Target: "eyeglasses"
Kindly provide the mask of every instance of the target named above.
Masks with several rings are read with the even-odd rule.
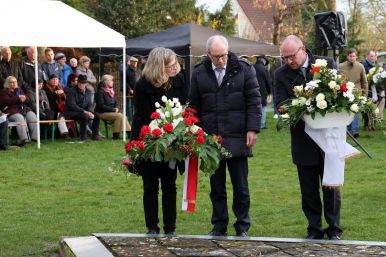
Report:
[[[287,62],[289,60],[293,61],[296,57],[298,53],[302,47],[299,47],[297,51],[292,55],[286,56],[281,56],[282,59]]]
[[[175,62],[175,63],[164,67],[167,69],[176,69],[177,67],[177,62]]]
[[[208,53],[213,59],[217,59],[218,60],[223,59],[224,60],[228,58],[228,53],[227,53],[220,55],[213,55],[209,53]]]

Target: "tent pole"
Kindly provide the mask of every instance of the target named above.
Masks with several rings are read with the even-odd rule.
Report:
[[[34,69],[35,67],[35,85],[36,103],[36,111],[37,121],[36,125],[37,131],[37,148],[40,149],[40,142],[41,144],[40,137],[40,118],[39,97],[38,74],[38,57],[37,46],[34,46],[35,56]]]
[[[126,89],[126,47],[123,47],[122,63],[123,65],[123,86],[123,117],[124,121],[126,121],[127,117],[126,110],[126,94],[127,96]],[[122,131],[123,137],[123,141],[126,141],[126,123],[127,122],[122,122],[123,126],[123,133]]]

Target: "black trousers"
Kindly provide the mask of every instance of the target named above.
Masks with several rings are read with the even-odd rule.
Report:
[[[336,235],[340,236],[343,232],[340,226],[340,208],[341,206],[340,189],[329,189],[322,186],[323,200],[323,205],[320,196],[320,187],[323,176],[324,165],[310,166],[302,166],[298,165],[297,167],[302,199],[302,209],[308,221],[308,233],[313,235],[322,237],[325,233],[329,236]],[[324,205],[324,216],[328,226],[324,231],[322,225],[322,217],[323,207]]]
[[[92,135],[94,136],[98,135],[99,131],[100,116],[99,113],[95,112],[91,112],[94,114],[94,118],[93,120],[89,119],[88,115],[84,113],[78,114],[80,115],[70,116],[66,117],[66,119],[72,119],[76,121],[80,124],[80,138],[83,139],[86,137],[86,128],[89,122],[92,121]]]
[[[228,168],[233,188],[233,202],[232,209],[237,219],[234,225],[236,232],[248,231],[250,224],[249,210],[250,208],[250,200],[248,184],[248,161],[246,156],[242,158],[233,158],[221,161],[218,170],[211,176],[210,180],[211,188],[210,197],[213,209],[211,221],[214,227],[214,230],[224,233],[227,231],[227,226],[229,222],[227,203],[226,178],[226,165]]]
[[[159,223],[158,214],[158,203],[159,181],[161,182],[162,197],[163,227],[165,233],[174,232],[176,227],[176,185],[177,169],[168,169],[168,163],[152,162],[145,162],[141,167],[141,171],[143,183],[143,201],[146,227],[153,230],[160,231],[158,224]]]
[[[8,146],[9,145],[8,138],[8,121],[4,121],[6,122],[0,123],[0,148],[1,150],[5,150]]]

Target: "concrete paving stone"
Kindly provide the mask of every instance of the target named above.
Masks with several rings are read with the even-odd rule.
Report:
[[[242,257],[257,256],[261,256],[280,251],[280,249],[271,245],[266,244],[262,242],[239,241],[215,241],[218,245],[218,246],[227,250],[227,251],[231,252],[237,256]]]
[[[176,256],[170,251],[166,248],[158,246],[150,245],[144,245],[142,246],[136,246],[138,247],[130,246],[115,246],[110,248],[113,253],[114,251],[114,256],[123,257],[156,257],[154,256],[161,257],[169,257]]]
[[[193,248],[174,248],[170,247],[167,249],[173,252],[176,256],[183,257],[239,257],[227,251],[223,249],[213,249]]]
[[[193,238],[191,239],[186,238],[170,237],[172,238],[164,237],[161,237],[157,238],[158,242],[163,246],[167,247],[194,248],[201,248],[205,249],[210,248],[215,248],[217,247],[215,243],[211,240],[205,240]]]

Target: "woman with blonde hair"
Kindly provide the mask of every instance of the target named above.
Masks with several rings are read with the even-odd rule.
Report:
[[[134,115],[131,139],[138,140],[142,126],[147,125],[151,122],[150,115],[156,110],[155,103],[163,104],[161,97],[165,95],[169,99],[174,98],[178,98],[182,105],[186,103],[188,93],[183,75],[179,73],[180,69],[176,54],[170,49],[159,47],[152,50],[149,54],[147,62],[143,70],[143,75],[141,79],[136,82],[134,93]],[[168,168],[168,163],[162,162],[153,162],[147,161],[142,163],[138,168],[139,172],[142,176],[144,192],[143,199],[146,226],[148,229],[148,234],[157,234],[161,231],[158,225],[158,202],[159,180],[161,183],[162,197],[163,225],[164,234],[171,235],[175,235],[176,211],[176,181],[177,173],[176,168],[172,169]]]
[[[29,99],[18,85],[17,79],[13,76],[8,76],[5,80],[4,85],[4,89],[0,93],[0,111],[8,115],[7,117],[9,121],[17,122],[21,124],[26,122],[28,126],[29,130],[30,136],[33,140],[37,140],[37,118],[35,113],[31,109],[28,105]],[[28,135],[26,126],[22,125],[16,126],[16,128],[19,139],[21,140],[24,145],[30,142]]]
[[[99,113],[102,120],[111,121],[113,122],[113,139],[115,140],[119,139],[119,134],[123,128],[123,121],[126,125],[126,131],[130,132],[131,127],[127,120],[119,110],[117,103],[113,86],[114,80],[113,82],[114,76],[107,74],[102,76],[100,84],[98,90],[96,94],[96,104],[95,111]]]

